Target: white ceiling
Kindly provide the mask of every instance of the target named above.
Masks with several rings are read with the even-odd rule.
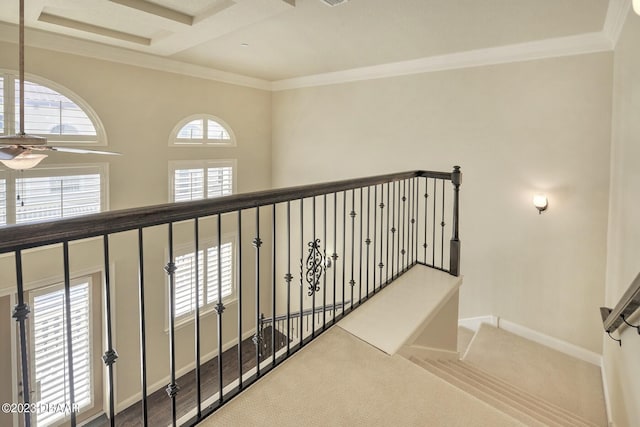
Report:
[[[609,0],[352,0],[331,8],[318,0],[26,0],[26,26],[30,28],[158,56],[181,62],[273,81],[475,50],[603,31]],[[19,0],[1,0],[0,21],[17,24]]]

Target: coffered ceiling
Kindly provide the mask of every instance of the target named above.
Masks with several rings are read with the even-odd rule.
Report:
[[[350,0],[332,8],[322,0],[26,0],[27,45],[31,34],[37,34],[42,41],[48,33],[52,49],[63,40],[82,40],[94,43],[96,51],[110,47],[138,53],[269,81],[274,81],[470,51],[601,32],[605,25],[609,0]],[[18,0],[1,0],[0,20],[6,24],[18,24]]]

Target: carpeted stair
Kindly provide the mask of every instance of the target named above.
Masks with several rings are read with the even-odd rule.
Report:
[[[469,364],[462,361],[443,361],[421,360],[412,357],[410,360],[433,374],[501,411],[529,426],[597,426],[587,420],[560,407],[537,397]]]
[[[459,328],[458,350],[464,360],[433,360],[410,357],[412,362],[469,394],[488,404],[528,426],[607,426],[599,367],[574,358],[500,329],[483,324],[475,335],[469,329]]]

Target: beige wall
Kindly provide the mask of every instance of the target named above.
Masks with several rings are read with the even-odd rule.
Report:
[[[455,164],[461,165],[464,173],[461,204],[462,273],[465,277],[461,293],[461,318],[493,314],[599,353],[602,345],[598,309],[604,294],[609,161],[612,55],[605,53],[383,79],[278,92],[273,95],[273,185],[283,186],[421,168],[448,171]],[[547,192],[550,202],[549,211],[540,217],[530,201],[535,191]]]
[[[637,197],[640,186],[640,59],[638,52],[640,45],[640,17],[630,11],[615,52],[614,64],[611,179],[606,291],[606,305],[613,308],[640,270],[638,255],[640,251],[640,202]],[[640,338],[634,329],[622,327],[620,334],[624,344],[620,347],[605,335],[603,348],[604,366],[612,410],[612,417],[616,426],[640,426],[640,368],[637,363],[640,352]],[[631,320],[635,325],[639,322],[637,313]]]
[[[26,72],[57,83],[78,95],[93,108],[105,126],[109,144],[106,149],[123,153],[120,157],[52,155],[42,164],[92,162],[109,162],[110,208],[116,209],[168,202],[168,163],[172,160],[209,159],[237,159],[237,191],[244,192],[269,188],[271,183],[271,93],[264,91],[48,51],[28,48],[27,53]],[[137,234],[129,232],[111,238],[111,263],[114,291],[115,331],[115,347],[120,356],[116,364],[118,405],[140,393],[139,363]],[[162,269],[167,261],[167,228],[158,227],[145,232],[146,309],[149,371],[148,384],[166,386],[168,373],[168,336],[166,332],[166,275]],[[237,148],[168,148],[169,133],[180,120],[195,113],[209,113],[221,118],[232,128],[237,140]],[[44,250],[25,253],[26,288],[62,278],[61,250]],[[243,243],[246,253],[243,257],[243,275],[245,279],[243,320],[246,333],[255,326],[253,271],[254,261],[251,243],[255,221],[253,212],[247,212],[244,218]],[[102,268],[101,241],[95,240],[71,246],[72,276]],[[178,370],[193,361],[193,324],[177,331],[176,341]],[[216,316],[208,315],[203,321],[202,355],[209,353],[217,348]],[[0,257],[0,292],[16,287],[13,260],[7,255]],[[223,343],[231,343],[237,336],[237,304],[228,306],[224,313]],[[17,49],[15,45],[0,43],[0,69],[16,70]],[[176,225],[176,244],[192,242],[192,224]],[[201,239],[216,235],[213,221],[201,221]],[[265,260],[262,275],[269,278],[269,251],[264,251]],[[224,231],[235,229],[235,217],[224,220]],[[269,245],[270,237],[264,236],[265,245]]]

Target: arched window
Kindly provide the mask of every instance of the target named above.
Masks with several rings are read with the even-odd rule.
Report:
[[[172,132],[169,141],[169,145],[174,146],[195,146],[199,145],[212,146],[235,146],[235,138],[229,126],[223,121],[215,116],[203,114],[198,114],[186,118],[179,122]]]
[[[25,132],[46,137],[49,142],[58,143],[101,145],[107,145],[106,137],[103,126],[90,106],[79,97],[68,90],[54,83],[38,77],[30,76],[25,79],[24,105],[25,109]],[[6,72],[0,74],[0,133],[4,135],[14,134],[20,129],[19,116],[19,80],[16,75]]]

